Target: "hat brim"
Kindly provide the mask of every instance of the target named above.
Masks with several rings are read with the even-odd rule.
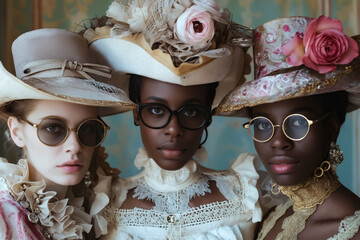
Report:
[[[127,111],[134,109],[137,106],[129,100],[125,92],[118,88],[105,84],[94,81],[70,77],[54,77],[50,78],[36,77],[20,80],[6,70],[0,61],[0,89],[4,89],[0,93],[0,105],[10,101],[27,99],[52,100],[62,101],[90,106],[98,107],[98,114],[101,116],[105,116]]]
[[[239,47],[233,47],[230,55],[219,58],[214,58],[202,57],[198,64],[189,64],[181,65],[177,68],[173,67],[172,61],[169,55],[160,51],[162,50],[152,50],[140,34],[132,37],[118,38],[112,38],[106,30],[102,36],[98,36],[89,45],[90,52],[97,62],[110,66],[115,72],[114,77],[119,72],[139,75],[166,82],[186,86],[220,82],[216,90],[216,95],[212,107],[215,108],[226,94],[236,86],[241,83],[244,65],[244,51]],[[124,86],[128,85],[124,82]]]
[[[272,103],[289,99],[314,95],[322,94],[339,91],[348,91],[348,100],[347,113],[360,108],[360,58],[358,57],[349,65],[338,66],[337,71],[327,74],[320,74],[313,70],[307,68],[303,68],[293,71],[264,77],[251,81],[247,82],[236,88],[226,96],[215,110],[215,115],[244,117],[249,117],[247,108],[267,103]]]

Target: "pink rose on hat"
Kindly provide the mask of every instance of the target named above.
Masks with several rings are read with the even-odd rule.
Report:
[[[208,43],[213,37],[215,32],[214,21],[212,18],[210,13],[203,6],[197,5],[193,5],[181,14],[178,18],[175,24],[174,28],[175,34],[179,40],[185,43],[189,44],[200,45],[204,45]]]
[[[336,70],[338,64],[349,64],[354,58],[358,56],[358,46],[355,40],[344,34],[342,24],[339,20],[323,16],[321,16],[317,19],[314,19],[306,28],[303,39],[299,33],[298,33],[280,49],[287,57],[286,62],[290,65],[297,66],[303,64],[308,67],[317,71],[321,74],[331,72]]]

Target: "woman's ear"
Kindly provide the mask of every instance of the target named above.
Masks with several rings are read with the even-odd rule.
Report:
[[[13,141],[18,147],[23,148],[25,145],[24,141],[24,137],[22,129],[22,126],[19,121],[16,117],[9,117],[7,122],[10,133],[10,135]]]
[[[138,112],[135,108],[133,111],[134,124],[135,126],[139,126],[140,125],[140,121]]]
[[[339,120],[336,113],[334,112],[332,112],[327,122],[325,130],[326,129],[327,129],[326,131],[328,134],[327,138],[328,138],[329,144],[329,146],[331,142],[335,142],[336,143],[340,130],[341,125],[339,122]]]

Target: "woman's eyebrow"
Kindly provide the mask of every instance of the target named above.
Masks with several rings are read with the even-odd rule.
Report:
[[[150,100],[166,104],[167,102],[167,100],[159,97],[154,96],[150,96],[144,99],[146,100]]]

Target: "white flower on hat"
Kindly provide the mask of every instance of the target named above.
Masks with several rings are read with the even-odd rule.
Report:
[[[195,44],[204,45],[208,43],[213,37],[215,32],[214,26],[214,22],[209,13],[201,6],[193,5],[184,12],[177,20],[174,28],[174,32],[180,41],[190,44]]]
[[[110,18],[108,23],[111,27],[110,36],[120,38],[130,35],[134,35],[141,34],[152,50],[160,49],[161,51],[170,55],[174,66],[178,67],[183,63],[197,64],[200,60],[200,56],[204,56],[212,58],[216,58],[228,56],[232,53],[233,47],[248,47],[252,45],[252,30],[244,26],[232,22],[230,12],[226,9],[221,9],[214,0],[128,0],[127,5],[122,4],[120,0],[116,0],[110,5],[106,16]]]

